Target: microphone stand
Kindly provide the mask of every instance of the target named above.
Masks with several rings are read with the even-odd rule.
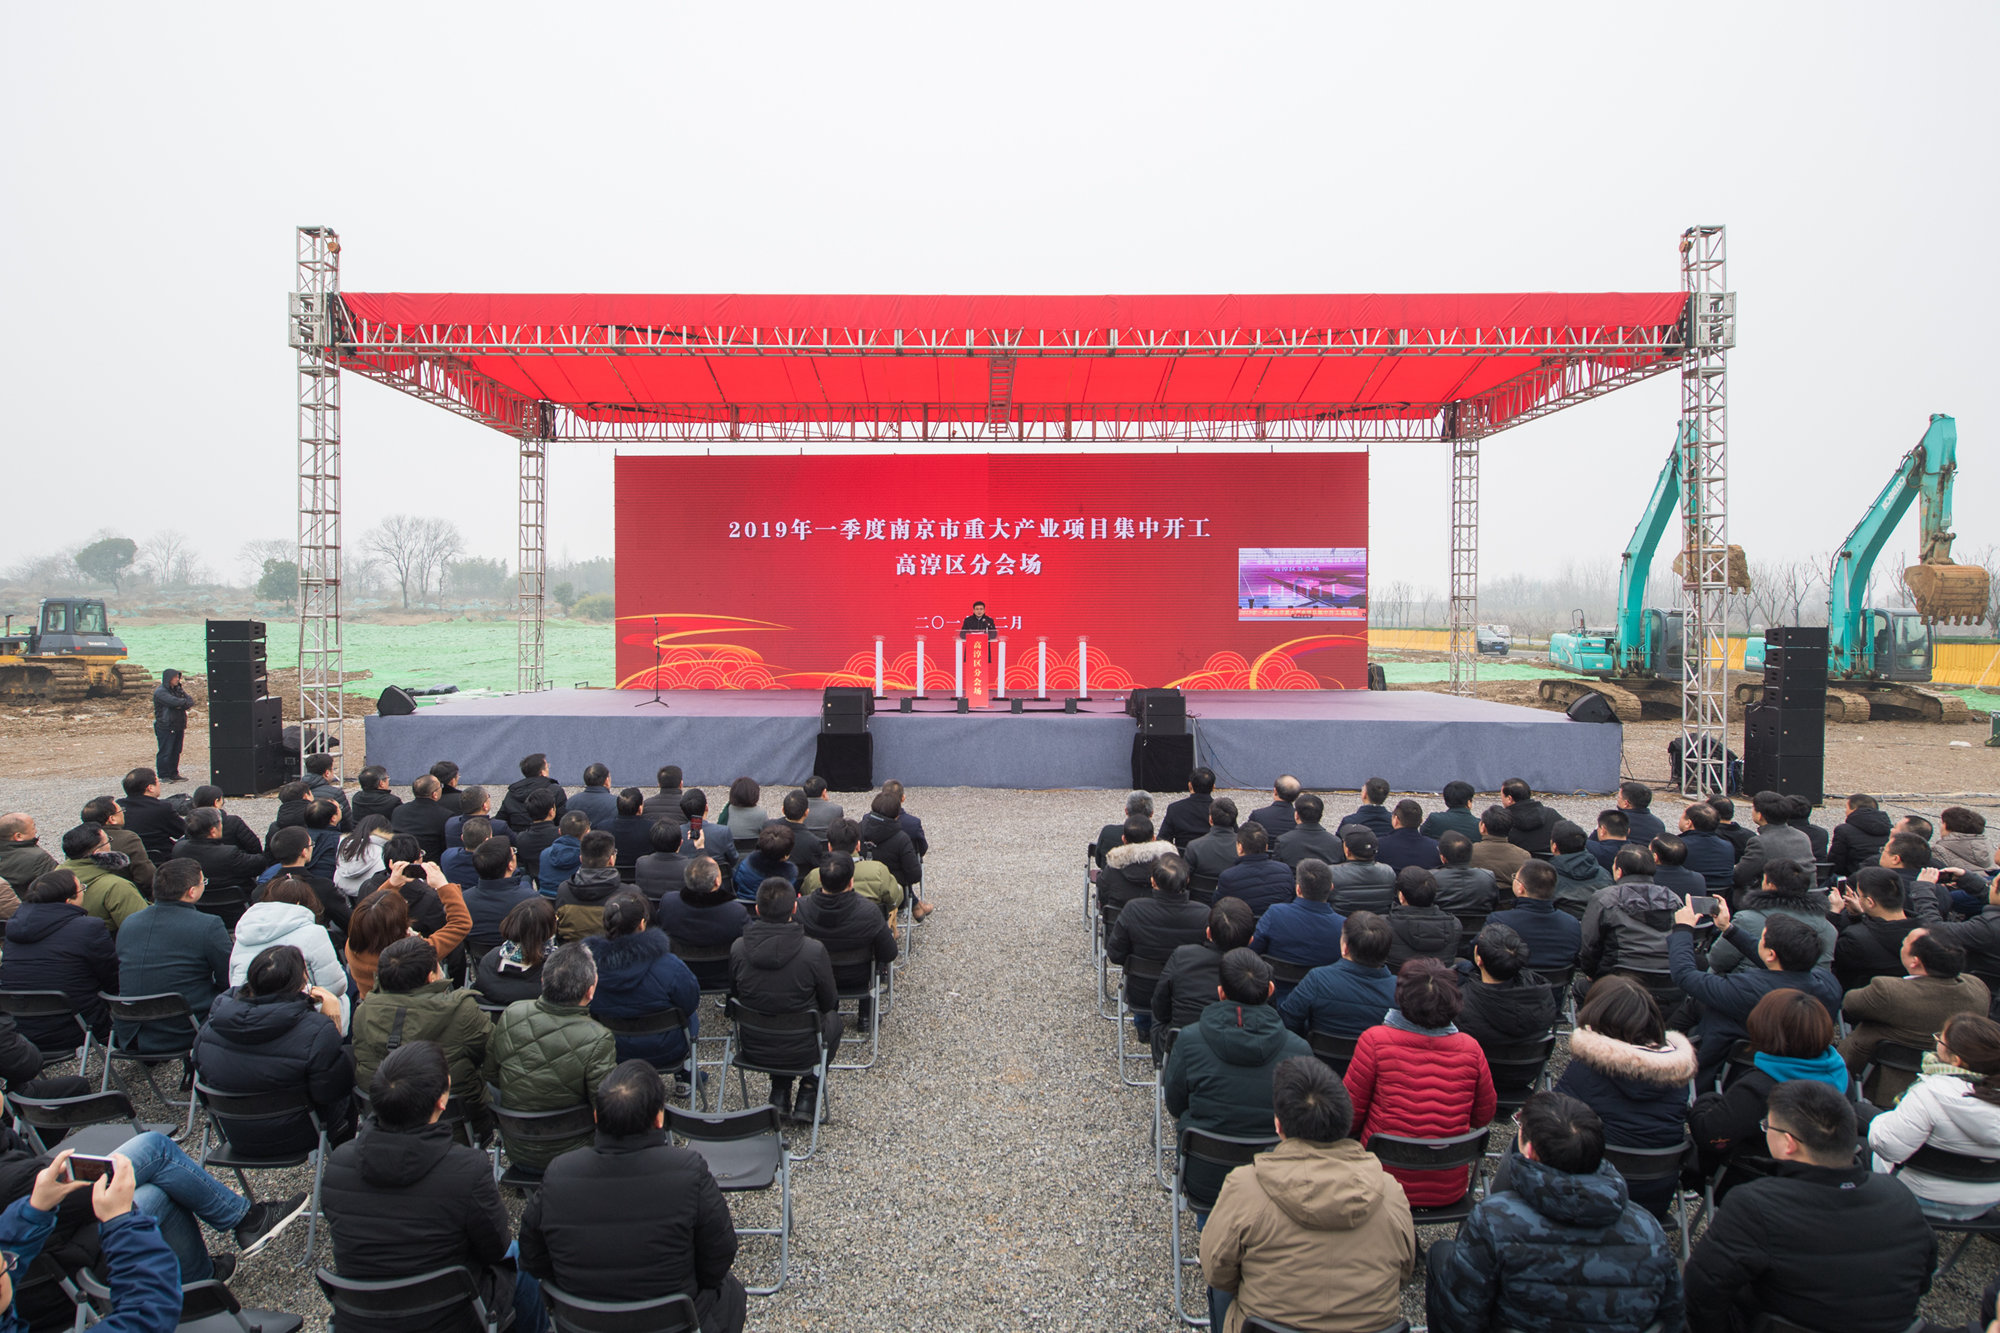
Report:
[[[653,679],[653,693],[651,698],[634,705],[635,709],[648,706],[671,707],[660,696],[660,671],[663,657],[658,630],[658,618],[656,614],[652,619],[654,645],[655,649],[655,669]]]

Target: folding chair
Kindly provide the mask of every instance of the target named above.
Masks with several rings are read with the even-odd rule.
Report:
[[[1344,1076],[1358,1046],[1359,1036],[1338,1035],[1312,1030],[1306,1034],[1313,1055],[1322,1061],[1337,1075]]]
[[[1603,1150],[1604,1159],[1616,1168],[1630,1186],[1666,1180],[1678,1180],[1684,1156],[1692,1142],[1691,1138],[1671,1147],[1661,1148],[1638,1148],[1606,1143]],[[1701,1215],[1701,1205],[1697,1204],[1694,1217],[1690,1217],[1686,1191],[1675,1188],[1671,1206],[1676,1215],[1679,1231],[1679,1245],[1682,1263],[1687,1261],[1691,1247],[1691,1229],[1693,1221]]]
[[[1133,1079],[1127,1071],[1128,1061],[1138,1059],[1151,1063],[1151,1044],[1136,1052],[1128,1052],[1128,1038],[1137,1034],[1135,1025],[1127,1021],[1134,1012],[1128,1004],[1127,985],[1136,979],[1148,992],[1158,983],[1166,964],[1166,958],[1144,956],[1134,951],[1122,966],[1124,975],[1117,989],[1117,1025],[1116,1052],[1121,1083],[1129,1087],[1150,1086],[1158,1081],[1158,1070],[1152,1070],[1146,1078]]]
[[[1558,969],[1537,970],[1537,974],[1554,992],[1559,1010],[1557,1025],[1557,1034],[1565,1034],[1575,1029],[1575,1001],[1573,991],[1575,964]]]
[[[492,1002],[485,999],[482,993],[475,992],[477,1008],[492,1022],[496,1024],[509,1006],[505,1003]]]
[[[1276,997],[1281,998],[1303,981],[1313,969],[1308,966],[1266,956],[1266,961],[1270,968],[1272,979],[1279,987]]]
[[[1109,1021],[1119,1022],[1120,1013],[1110,987],[1109,973],[1111,965],[1108,958],[1108,937],[1122,909],[1122,904],[1105,905],[1100,902],[1096,936],[1093,941],[1093,956],[1097,974],[1098,987],[1097,1002],[1099,1016]]]
[[[854,1004],[855,1021],[852,1029],[859,1036],[859,1020],[866,1001],[866,1010],[871,1016],[868,1035],[870,1054],[865,1061],[834,1062],[829,1068],[852,1071],[869,1069],[879,1058],[880,1033],[883,1017],[881,973],[876,968],[873,946],[864,946],[857,949],[829,952],[829,962],[836,978],[865,968],[869,980],[867,985],[859,987],[837,987],[837,1005]]]
[[[1454,913],[1460,924],[1460,952],[1466,951],[1483,928],[1489,914],[1485,912],[1467,910]]]
[[[1912,1084],[1921,1073],[1924,1051],[1901,1043],[1883,1042],[1876,1047],[1858,1082],[1871,1101],[1883,1105],[1873,1096],[1876,1073],[1885,1070],[1907,1074]]]
[[[1214,893],[1217,887],[1219,874],[1205,874],[1196,872],[1191,874],[1188,891],[1191,900],[1207,905],[1212,905]]]
[[[496,1180],[499,1184],[529,1193],[541,1187],[540,1171],[517,1166],[511,1159],[503,1172],[499,1165],[502,1148],[513,1143],[525,1146],[557,1145],[595,1132],[594,1110],[587,1102],[545,1111],[531,1112],[510,1110],[504,1106],[499,1086],[488,1083],[488,1104],[499,1127],[491,1152]]]
[[[1206,1315],[1189,1315],[1184,1302],[1185,1269],[1201,1267],[1198,1252],[1191,1256],[1183,1253],[1182,1211],[1213,1207],[1213,1199],[1195,1201],[1187,1194],[1186,1169],[1191,1160],[1217,1165],[1227,1170],[1252,1161],[1256,1155],[1276,1147],[1279,1141],[1276,1136],[1236,1137],[1209,1134],[1196,1129],[1183,1129],[1178,1136],[1179,1163],[1176,1170],[1170,1204],[1170,1231],[1173,1260],[1175,1313],[1182,1322],[1192,1327],[1208,1327],[1210,1322]]]
[[[738,1005],[733,1007],[734,1027],[725,1046],[722,1079],[733,1068],[738,1076],[740,1094],[746,1107],[751,1105],[745,1072],[792,1078],[816,1077],[818,1084],[808,1148],[803,1154],[792,1153],[793,1160],[810,1160],[816,1152],[819,1129],[826,1117],[830,1096],[825,1032],[819,1012],[810,1010],[780,1015],[756,1014]],[[745,1056],[738,1046],[748,1037],[775,1039],[799,1036],[809,1031],[818,1047],[818,1058],[809,1066],[780,1066]],[[717,1106],[719,1110],[724,1089],[718,1087]]]
[[[1097,861],[1097,851],[1095,841],[1086,841],[1084,864],[1083,902],[1086,929],[1091,929],[1091,919],[1095,909],[1095,886],[1099,868]]]
[[[100,1090],[108,1090],[114,1076],[127,1095],[131,1092],[118,1068],[119,1061],[139,1064],[156,1099],[171,1105],[174,1100],[161,1092],[154,1075],[155,1065],[181,1063],[189,1059],[193,1041],[199,1030],[199,1022],[181,992],[128,996],[99,992],[111,1011],[112,1027],[104,1049],[104,1072]],[[184,1028],[189,1040],[186,1049],[164,1054],[148,1054],[119,1047],[118,1026],[121,1022],[142,1029],[151,1023],[167,1029]],[[191,1088],[188,1095],[185,1133],[192,1134],[198,1104]]]
[[[177,1127],[173,1124],[150,1124],[141,1122],[128,1095],[122,1091],[90,1093],[64,1098],[35,1098],[9,1091],[4,1098],[9,1109],[27,1128],[29,1138],[41,1152],[53,1152],[58,1146],[96,1155],[108,1153],[138,1134],[148,1132],[167,1132]]]
[[[1908,1159],[1893,1168],[1892,1174],[1913,1167],[1926,1173],[1965,1183],[1991,1184],[2000,1181],[2000,1160],[1983,1158],[1952,1152],[1927,1144]],[[1934,1231],[1962,1233],[1963,1238],[1938,1273],[1940,1278],[1950,1273],[1974,1238],[1981,1234],[2000,1242],[2000,1206],[1969,1219],[1953,1220],[1932,1217],[1927,1219]]]
[[[768,1286],[746,1288],[751,1295],[772,1295],[782,1289],[789,1278],[789,1245],[793,1222],[790,1163],[778,1108],[766,1105],[731,1113],[695,1114],[668,1107],[666,1128],[704,1158],[716,1182],[725,1193],[763,1191],[778,1186],[780,1221],[777,1227],[736,1227],[737,1236],[774,1236],[779,1242],[779,1268],[776,1282]]]
[[[1164,1103],[1164,1078],[1156,1076],[1154,1083],[1152,1142],[1155,1161],[1155,1175],[1162,1188],[1171,1191],[1174,1183],[1165,1168],[1166,1135],[1165,1130],[1166,1117]],[[1167,1027],[1164,1032],[1161,1069],[1163,1070],[1181,1030],[1177,1027]]]
[[[600,1302],[572,1296],[546,1280],[541,1285],[541,1292],[556,1333],[690,1333],[700,1327],[694,1301],[683,1293],[636,1302]]]
[[[329,1152],[327,1130],[304,1087],[252,1094],[233,1094],[209,1087],[196,1078],[196,1096],[207,1113],[199,1160],[204,1168],[226,1168],[234,1173],[247,1200],[257,1202],[246,1173],[270,1170],[287,1170],[308,1165],[313,1169],[308,1206],[308,1231],[300,1268],[310,1267],[313,1258],[324,1168]],[[239,1151],[231,1146],[225,1121],[256,1122],[288,1120],[303,1114],[309,1119],[316,1133],[316,1144],[312,1149],[266,1157]],[[220,1139],[220,1146],[209,1148],[210,1132]]]
[[[1484,1161],[1484,1150],[1491,1124],[1456,1135],[1428,1139],[1386,1134],[1371,1134],[1363,1147],[1384,1165],[1412,1172],[1441,1172],[1470,1168],[1465,1194],[1458,1201],[1443,1205],[1411,1208],[1415,1226],[1462,1224],[1472,1211]]]
[[[70,1018],[76,1025],[82,1041],[70,1056],[60,1056],[47,1062],[53,1064],[69,1058],[77,1059],[77,1073],[82,1076],[87,1065],[93,1038],[89,1027],[67,994],[59,990],[0,990],[0,1014],[19,1020],[26,1018]]]
[[[608,1015],[592,1009],[591,1017],[616,1036],[651,1036],[682,1032],[686,1053],[681,1064],[671,1072],[688,1080],[690,1108],[695,1107],[700,1099],[703,1079],[699,1072],[694,1041],[688,1029],[685,1017],[677,1007],[669,1006],[659,1010],[637,1015]]]
[[[338,1319],[382,1322],[440,1316],[470,1307],[484,1333],[501,1333],[501,1323],[485,1303],[474,1275],[465,1266],[452,1266],[402,1278],[366,1280],[344,1278],[324,1266],[316,1270],[315,1278]]]
[[[720,1015],[721,1003],[728,993],[730,946],[687,946],[675,940],[670,942],[671,952],[684,963],[695,977],[703,1001],[716,1000],[716,1014]],[[699,1049],[704,1044],[721,1046],[726,1038],[718,1032],[699,1037],[695,1043],[697,1053],[696,1068],[719,1069],[720,1060],[700,1060]]]
[[[175,1333],[298,1333],[303,1323],[302,1315],[265,1309],[244,1309],[223,1281],[208,1279],[181,1286],[182,1305]],[[70,1293],[77,1306],[77,1329],[85,1328],[112,1313],[111,1290],[93,1269],[87,1268],[77,1271]]]
[[[1530,1096],[1545,1080],[1546,1070],[1557,1040],[1556,1034],[1551,1032],[1542,1037],[1520,1042],[1497,1045],[1484,1050],[1498,1099],[1495,1124],[1519,1110]]]

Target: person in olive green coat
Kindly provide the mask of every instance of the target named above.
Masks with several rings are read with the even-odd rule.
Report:
[[[103,920],[114,935],[125,920],[149,906],[131,881],[93,859],[111,851],[109,838],[102,826],[82,823],[63,836],[62,846],[66,859],[58,868],[72,871],[83,886],[82,905],[87,915]]]
[[[412,935],[384,947],[378,959],[376,985],[354,1010],[351,1027],[357,1086],[368,1086],[379,1063],[394,1049],[417,1040],[435,1041],[445,1050],[451,1073],[451,1093],[475,1129],[483,1131],[490,1123],[481,1071],[490,1035],[490,1025],[471,990],[450,990],[430,941]]]
[[[550,1111],[590,1103],[600,1083],[617,1065],[615,1036],[590,1016],[589,1007],[596,989],[597,971],[594,954],[580,941],[557,949],[543,965],[541,998],[514,1002],[501,1016],[486,1050],[485,1079],[498,1089],[500,1105],[513,1112]],[[539,1173],[560,1153],[593,1145],[595,1133],[587,1127],[572,1140],[532,1144],[506,1144],[512,1166]]]

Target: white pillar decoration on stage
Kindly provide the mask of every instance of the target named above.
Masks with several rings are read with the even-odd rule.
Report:
[[[875,654],[874,695],[879,698],[884,696],[884,637],[878,634],[875,639]]]
[[[1047,687],[1047,656],[1048,642],[1046,636],[1042,636],[1038,638],[1037,700],[1046,700],[1048,696]]]
[[[960,636],[954,639],[954,690],[953,699],[964,698],[963,660],[964,656],[964,637]]]
[[[997,641],[997,670],[994,677],[994,697],[1004,699],[1006,695],[1006,648],[1007,640],[1001,636]]]
[[[925,637],[921,635],[916,637],[915,659],[916,663],[915,678],[915,697],[919,699],[925,698]]]
[[[1087,638],[1079,635],[1078,646],[1079,664],[1078,668],[1079,690],[1079,698],[1086,700],[1090,697],[1089,690],[1087,656]]]

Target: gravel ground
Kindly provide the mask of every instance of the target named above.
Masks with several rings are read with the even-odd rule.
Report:
[[[918,930],[914,958],[899,978],[896,1009],[884,1022],[880,1064],[868,1072],[833,1075],[831,1113],[816,1160],[796,1168],[792,1283],[779,1296],[751,1301],[752,1329],[841,1330],[852,1328],[1088,1330],[1173,1327],[1165,1195],[1152,1176],[1150,1090],[1121,1087],[1112,1058],[1113,1027],[1095,1015],[1088,937],[1081,911],[1080,844],[1121,812],[1119,793],[993,791],[958,788],[909,793],[934,846],[927,867],[937,913]],[[303,1311],[309,1327],[324,1327],[326,1306],[303,1268],[303,1223],[242,1269],[231,1285],[245,1304]],[[35,814],[46,846],[54,843],[88,797],[116,789],[110,780],[0,779],[0,808]],[[2000,1266],[2000,1251],[1980,1240],[1924,1307],[1933,1319],[1960,1324],[1970,1316],[1978,1291]],[[746,1241],[738,1272],[761,1283],[776,1259],[771,1241]],[[774,1199],[732,1199],[745,1225],[775,1217]],[[275,801],[232,801],[229,807],[259,829],[273,816]],[[306,1188],[303,1171],[258,1178],[259,1195]],[[1587,825],[1602,798],[1562,798],[1551,804]],[[1421,1275],[1404,1293],[1407,1315],[1421,1322]],[[1256,793],[1233,793],[1247,809],[1268,799]],[[331,1261],[323,1227],[315,1264]],[[145,1108],[147,1117],[170,1118],[166,1108]]]

